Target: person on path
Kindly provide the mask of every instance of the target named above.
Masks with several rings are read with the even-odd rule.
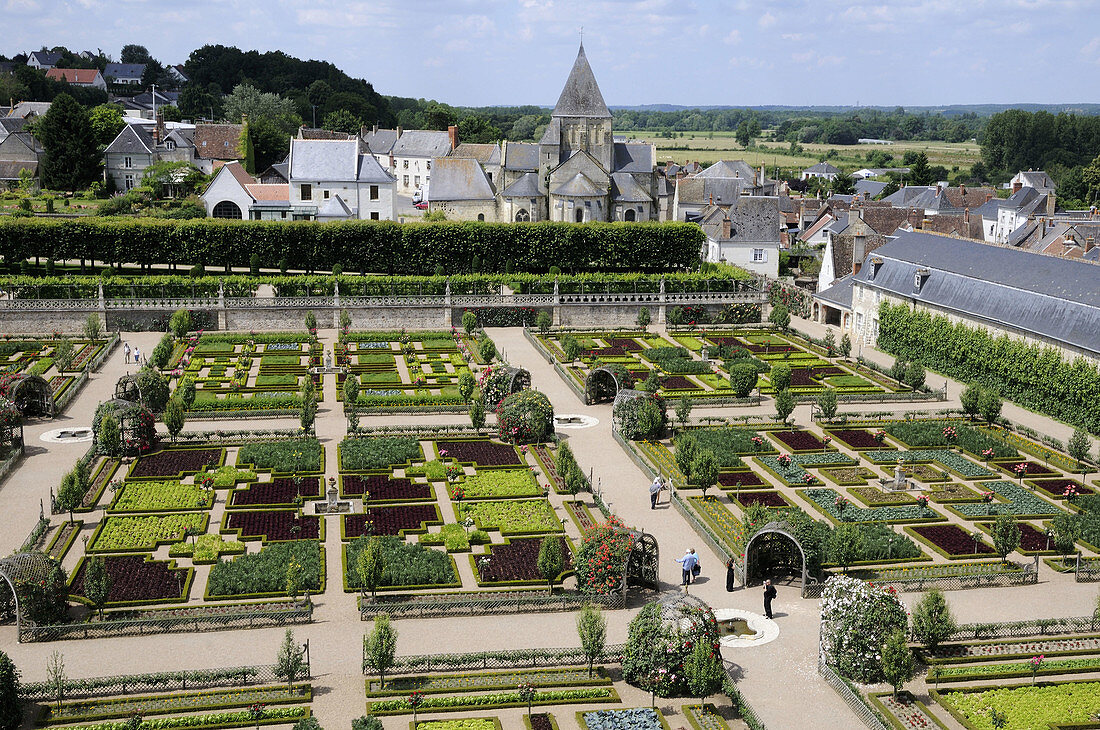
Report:
[[[139,348],[135,346],[134,351],[133,349],[134,355],[134,364],[140,364],[141,357],[141,353]]]
[[[130,361],[131,349],[128,343],[124,343],[124,349],[123,347],[124,357],[124,362],[128,364]]]
[[[736,577],[735,568],[736,563],[735,558],[731,555],[726,564],[726,588],[727,592],[733,592],[735,588]]]
[[[764,585],[764,607],[766,618],[773,619],[772,606],[772,601],[777,595],[777,591],[770,580],[765,580]]]
[[[682,581],[681,585],[688,585],[692,582],[693,572],[699,562],[694,549],[688,549],[682,558],[674,559],[682,566]]]
[[[663,488],[663,484],[658,474],[649,488],[651,504],[651,509],[656,509],[657,501],[658,503],[660,493]]]

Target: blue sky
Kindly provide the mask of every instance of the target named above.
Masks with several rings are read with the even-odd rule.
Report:
[[[299,57],[329,60],[352,75],[368,79],[381,93],[436,99],[457,105],[554,104],[574,57],[582,25],[586,50],[609,105],[668,103],[690,105],[824,104],[933,105],[957,103],[1100,102],[1100,0],[789,0],[774,3],[739,0],[171,0],[0,0],[5,30],[0,48],[7,55],[57,44],[117,54],[124,43],[140,43],[164,63],[183,62],[191,50],[207,43],[281,51]]]

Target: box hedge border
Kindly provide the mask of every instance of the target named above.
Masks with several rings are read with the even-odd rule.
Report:
[[[582,680],[548,683],[535,681],[544,673],[565,670],[588,670],[586,665],[575,666],[518,668],[495,671],[425,674],[414,678],[429,680],[439,678],[468,678],[475,679],[479,677],[514,675],[518,673],[528,673],[530,682],[541,688],[590,687],[613,686],[613,682],[602,665],[595,667],[595,676],[590,678],[586,677]],[[416,688],[416,691],[427,694],[465,693],[498,691],[512,689],[498,684],[469,684],[461,688],[443,687],[435,689]],[[371,692],[370,687],[375,680],[374,676],[368,676],[365,680],[365,697],[372,698],[399,697],[408,695],[412,690],[395,690]]]

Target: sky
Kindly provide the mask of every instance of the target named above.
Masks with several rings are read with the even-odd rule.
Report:
[[[581,39],[607,103],[613,107],[652,104],[707,105],[936,105],[978,103],[1033,103],[1066,104],[1100,101],[1100,0],[785,0],[778,2],[733,0],[263,0],[1,0],[0,52],[8,56],[52,45],[103,51],[116,57],[125,43],[142,44],[162,63],[183,63],[191,51],[205,44],[220,44],[330,61],[352,76],[368,79],[380,93],[431,99],[461,106],[555,104]]]

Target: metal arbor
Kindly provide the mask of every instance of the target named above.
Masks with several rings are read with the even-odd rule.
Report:
[[[51,565],[49,558],[41,552],[18,552],[7,558],[0,560],[0,576],[8,585],[13,595],[15,609],[17,632],[21,634],[22,616],[19,600],[19,586],[46,581]]]
[[[624,588],[634,585],[659,590],[659,548],[656,538],[652,535],[643,531],[631,530],[632,543],[627,558],[624,574]]]
[[[0,458],[6,458],[6,454],[15,449],[22,451],[24,447],[22,418],[22,414],[13,403],[5,398],[0,398]]]
[[[155,419],[151,412],[139,402],[118,399],[114,399],[100,404],[93,421],[93,431],[96,445],[99,445],[99,433],[102,417],[109,412],[118,423],[121,437],[122,456],[136,456],[156,442]]]
[[[11,400],[20,413],[29,417],[38,416],[52,418],[55,414],[55,405],[52,387],[42,376],[22,373],[5,375],[0,384],[0,396]]]
[[[116,382],[114,400],[119,401],[126,401],[136,403],[142,402],[140,386],[136,375],[128,374],[123,376]]]
[[[491,374],[482,387],[485,399],[486,408],[495,409],[496,405],[508,395],[530,388],[531,384],[531,377],[528,370],[510,366],[498,366],[492,370]]]
[[[808,568],[805,552],[798,539],[792,532],[787,522],[771,522],[766,525],[751,538],[746,546],[743,579],[743,586],[760,584],[769,573],[780,572],[790,575],[800,574],[801,578],[800,590],[804,592],[807,584]]]
[[[634,381],[629,371],[626,367],[620,364],[608,364],[597,368],[591,371],[585,381],[585,398],[586,406],[612,400],[622,391],[633,387]]]

